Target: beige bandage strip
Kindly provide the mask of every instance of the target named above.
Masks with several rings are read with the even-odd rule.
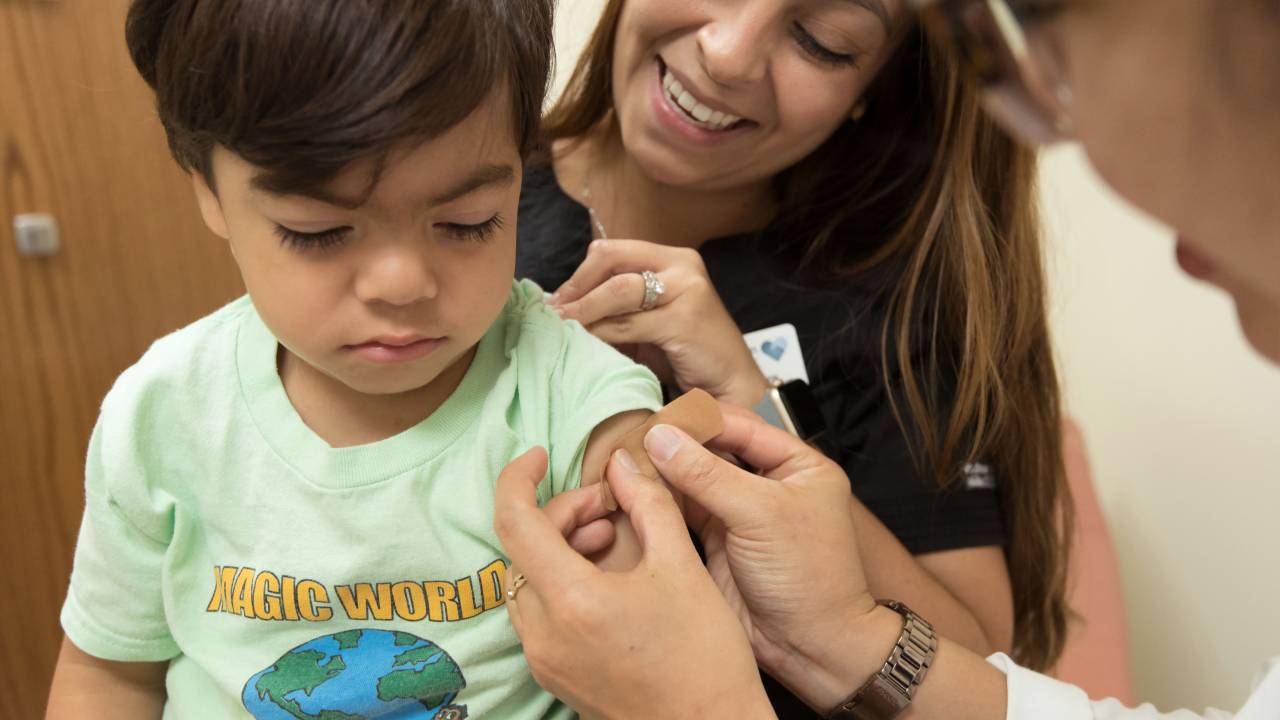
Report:
[[[626,449],[645,476],[656,481],[661,476],[651,462],[644,446],[644,437],[651,428],[660,424],[675,426],[687,433],[698,443],[705,443],[724,431],[724,422],[718,402],[704,390],[694,389],[678,398],[654,414],[644,423],[622,436],[611,450],[611,454],[619,449]],[[618,510],[618,505],[609,487],[607,477],[602,477],[600,485],[606,507],[610,510]]]

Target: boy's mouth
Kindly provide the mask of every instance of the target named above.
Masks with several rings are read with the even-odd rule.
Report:
[[[367,361],[382,364],[391,364],[416,360],[427,356],[443,345],[448,337],[426,338],[419,336],[384,336],[357,345],[347,346],[350,351]]]

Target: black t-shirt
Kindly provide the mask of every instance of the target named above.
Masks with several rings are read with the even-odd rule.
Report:
[[[893,413],[881,368],[879,339],[885,316],[875,299],[883,295],[868,288],[842,286],[835,289],[797,283],[788,272],[786,259],[774,250],[782,245],[765,230],[759,233],[711,239],[699,248],[712,283],[743,334],[789,322],[796,328],[814,396],[825,418],[835,457],[850,479],[852,491],[913,554],[1003,544],[1006,538],[999,496],[986,482],[972,488],[962,481],[942,490],[931,474],[922,472],[913,461],[906,436]],[[518,218],[517,277],[533,279],[549,292],[567,280],[583,260],[592,237],[588,210],[562,191],[550,166],[543,161],[526,167]],[[815,717],[801,702],[776,685],[769,688],[780,717]]]

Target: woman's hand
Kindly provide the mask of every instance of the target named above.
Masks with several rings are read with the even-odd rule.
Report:
[[[873,602],[861,567],[846,478],[840,468],[806,444],[745,411],[725,407],[726,431],[708,444],[713,450],[731,453],[759,471],[758,475],[731,464],[671,426],[659,425],[646,435],[646,449],[654,465],[672,486],[683,493],[707,550],[709,569],[749,629],[752,646],[762,666],[821,714],[829,712],[882,668],[903,628],[902,616]],[[906,714],[921,720],[998,720],[1009,717],[1006,677],[979,656],[940,636],[937,653]]]
[[[676,384],[681,390],[702,388],[720,400],[743,407],[752,407],[762,399],[768,384],[712,284],[698,252],[687,248],[675,248],[638,240],[596,240],[590,245],[586,259],[548,301],[564,318],[579,320],[588,330],[651,368],[664,382]],[[645,286],[640,272],[653,271],[666,287],[653,310],[640,311]]]
[[[499,480],[495,526],[512,560],[528,577],[508,609],[538,683],[588,717],[773,718],[751,655],[753,648],[762,664],[814,708],[826,713],[879,670],[903,627],[899,614],[874,604],[862,573],[843,473],[815,450],[745,412],[726,408],[726,431],[710,444],[761,469],[758,476],[727,462],[667,425],[650,431],[645,444],[655,465],[691,502],[691,518],[707,544],[713,583],[692,549],[671,493],[624,466],[623,457],[616,456],[606,471],[614,493],[640,535],[644,559],[636,569],[618,574],[600,571],[574,550],[592,551],[608,540],[599,523],[606,513],[599,491],[590,487],[557,496],[542,509],[536,506],[535,489],[545,471],[546,455],[537,449],[509,464]],[[979,657],[941,638],[937,658],[913,703],[913,717],[988,720],[1005,717],[1005,677]]]
[[[707,553],[708,569],[748,630],[755,655],[766,669],[793,686],[804,697],[817,700],[822,694],[800,686],[803,666],[810,675],[832,665],[828,653],[840,651],[870,619],[876,605],[868,590],[860,561],[848,492],[849,481],[839,466],[797,438],[766,424],[749,412],[725,406],[725,431],[708,445],[713,449],[735,455],[759,475],[725,461],[672,426],[656,426],[646,437],[646,448],[656,468],[689,502],[689,523],[701,536]],[[814,678],[813,683],[848,689],[843,678]],[[872,651],[882,662],[893,642]]]
[[[598,487],[587,487],[557,496],[541,509],[536,504],[536,488],[546,472],[546,453],[537,447],[506,466],[498,481],[494,526],[513,564],[508,583],[522,573],[526,579],[506,606],[538,683],[587,717],[650,717],[773,718],[748,642],[739,623],[699,560],[674,499],[665,488],[626,467],[627,461],[616,457],[608,469],[613,494],[634,525],[644,553],[640,565],[626,572],[602,572],[578,553],[598,550],[609,538],[602,519],[607,513]]]

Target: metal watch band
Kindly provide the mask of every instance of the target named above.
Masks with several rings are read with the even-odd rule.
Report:
[[[901,714],[910,703],[918,686],[924,679],[936,653],[937,638],[931,625],[899,601],[879,601],[880,605],[890,608],[904,617],[904,629],[882,668],[851,696],[826,715],[827,720],[891,720]]]

